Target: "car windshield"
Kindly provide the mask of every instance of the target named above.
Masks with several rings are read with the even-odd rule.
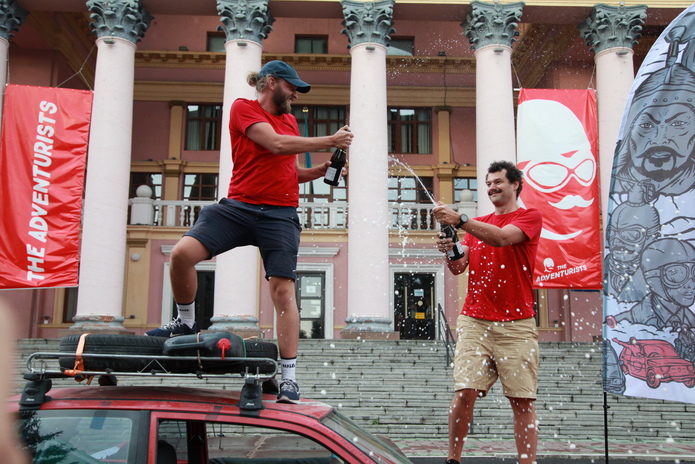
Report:
[[[409,459],[393,446],[386,441],[378,437],[371,435],[360,427],[338,412],[334,410],[321,420],[322,423],[353,443],[377,462],[390,462],[402,464],[413,464]]]
[[[658,356],[665,357],[678,357],[678,354],[672,346],[666,342],[665,344],[654,345],[649,348],[649,356],[652,357]]]
[[[88,464],[108,462],[136,462],[135,438],[138,432],[138,412],[107,410],[61,410],[59,411],[27,411],[20,413],[20,426],[21,436],[34,464]]]

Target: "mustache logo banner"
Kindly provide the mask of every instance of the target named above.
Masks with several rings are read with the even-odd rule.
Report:
[[[522,89],[519,96],[517,137],[518,143],[517,152],[518,166],[524,173],[524,186],[520,198],[522,206],[538,208],[543,215],[543,225],[534,274],[534,286],[541,288],[602,289],[602,273],[599,188],[597,153],[597,113],[595,92],[587,90]]]

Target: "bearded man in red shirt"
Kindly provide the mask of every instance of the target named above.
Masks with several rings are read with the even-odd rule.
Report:
[[[294,287],[301,228],[297,212],[299,197],[299,184],[317,179],[325,175],[330,162],[311,168],[299,167],[298,153],[335,148],[348,149],[354,136],[346,125],[331,136],[313,137],[300,137],[296,118],[291,113],[291,105],[298,95],[310,91],[310,85],[300,79],[293,67],[279,60],[267,62],[258,73],[249,73],[246,81],[257,90],[257,100],[238,99],[232,104],[229,127],[232,147],[233,170],[227,198],[202,210],[196,223],[172,249],[170,264],[170,277],[178,314],[172,322],[148,332],[149,336],[172,336],[195,333],[194,302],[197,289],[196,263],[240,246],[254,245],[259,248],[269,284],[271,297],[277,313],[277,327],[282,377],[279,387],[278,401],[296,403],[301,399],[295,375],[299,333],[299,316]]]

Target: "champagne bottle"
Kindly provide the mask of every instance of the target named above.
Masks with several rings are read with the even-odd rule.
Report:
[[[346,157],[347,155],[345,150],[338,148],[333,154],[330,160],[331,164],[328,168],[325,175],[324,180],[325,183],[333,186],[337,186],[342,176],[342,170],[346,163]]]
[[[441,225],[441,231],[445,238],[451,238],[454,244],[453,248],[452,248],[447,251],[447,258],[451,261],[457,260],[463,258],[463,248],[458,238],[456,231],[453,226],[449,225]]]

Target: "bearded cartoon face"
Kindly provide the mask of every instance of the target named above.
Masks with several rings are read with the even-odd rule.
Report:
[[[665,68],[652,73],[635,92],[634,99],[628,117],[629,130],[626,137],[619,144],[614,174],[623,192],[627,192],[634,183],[648,181],[653,185],[658,194],[673,196],[680,195],[692,189],[694,185],[695,163],[695,73],[677,63],[670,68]]]
[[[633,153],[632,161],[636,175],[660,183],[672,178],[687,164],[693,164],[693,155],[695,135],[695,109],[689,105],[675,103],[665,106],[654,106],[645,108],[635,120],[630,142]]]

